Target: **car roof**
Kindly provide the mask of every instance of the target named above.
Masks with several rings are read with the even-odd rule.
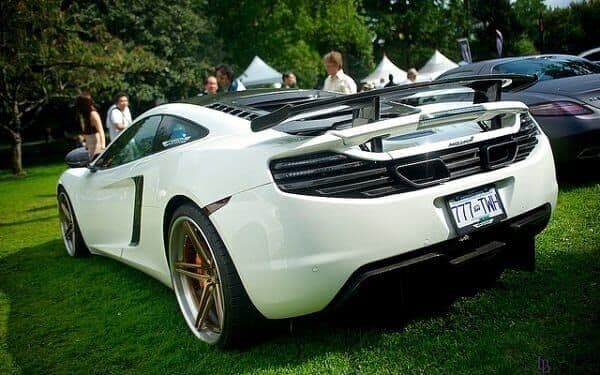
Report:
[[[545,58],[579,58],[573,55],[559,54],[541,54],[539,55],[535,55],[511,57],[499,58],[480,61],[460,66],[447,71],[440,75],[437,79],[442,79],[448,75],[462,72],[469,73],[477,74],[484,71],[488,67],[490,68],[499,64],[515,61],[530,59]],[[492,71],[489,69],[488,73]]]
[[[192,104],[212,109],[246,119],[251,120],[279,109],[284,106],[290,104],[298,104],[319,99],[324,99],[341,96],[342,94],[319,90],[287,89],[280,89],[268,88],[266,89],[254,89],[235,92],[231,92],[219,93],[215,95],[205,95],[189,98],[181,102],[185,103]]]
[[[291,89],[283,89],[268,88],[264,89],[253,89],[235,92],[222,92],[215,95],[205,95],[188,98],[182,102],[209,107],[213,103],[219,102],[220,103],[230,105],[256,108],[260,108],[264,106],[280,106],[292,102],[296,102],[299,100],[312,100],[320,98],[327,98],[342,95],[340,94],[319,90]]]

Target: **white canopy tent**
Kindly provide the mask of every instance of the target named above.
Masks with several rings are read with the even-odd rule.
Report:
[[[366,77],[361,80],[361,82],[369,82],[374,84],[377,86],[382,78],[384,79],[384,84],[389,82],[388,76],[391,74],[393,75],[393,79],[395,83],[401,83],[407,79],[406,72],[398,67],[384,54],[383,58],[373,72]]]
[[[282,77],[283,75],[267,64],[259,57],[255,56],[251,63],[246,69],[238,78],[247,87],[253,86],[266,85],[270,84],[281,83]]]
[[[440,75],[446,71],[451,69],[457,67],[458,65],[449,59],[437,50],[436,49],[432,56],[422,68],[418,72],[419,76],[419,80],[431,80],[436,79]]]

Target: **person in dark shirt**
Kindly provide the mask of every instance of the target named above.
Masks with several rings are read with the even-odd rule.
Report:
[[[282,88],[296,88],[296,78],[295,74],[291,71],[288,71],[282,74]]]
[[[246,89],[242,82],[237,79],[235,79],[233,70],[229,65],[223,64],[219,64],[215,69],[215,76],[216,76],[219,88],[221,91],[230,92],[242,91]]]
[[[389,81],[384,87],[388,87],[395,86],[397,85],[394,83],[394,78],[392,74],[391,75],[390,73],[388,77]]]

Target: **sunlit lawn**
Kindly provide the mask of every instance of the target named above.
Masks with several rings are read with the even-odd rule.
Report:
[[[538,355],[548,361],[552,373],[600,373],[600,180],[562,184],[558,208],[549,227],[538,238],[538,270],[533,273],[506,271],[496,286],[473,295],[460,297],[443,312],[427,312],[384,324],[368,319],[308,319],[297,321],[292,332],[281,331],[243,351],[222,352],[201,343],[188,332],[171,291],[150,277],[110,259],[95,257],[76,259],[68,257],[60,239],[54,194],[56,179],[65,166],[57,164],[51,166],[30,168],[28,177],[17,179],[0,172],[0,374],[9,373],[298,373],[535,373]]]

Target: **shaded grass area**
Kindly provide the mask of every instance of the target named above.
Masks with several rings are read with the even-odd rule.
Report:
[[[50,163],[58,163],[63,162],[66,154],[71,150],[75,148],[74,141],[60,138],[48,143],[41,141],[36,141],[28,143],[24,143],[22,146],[22,163],[26,171],[31,167],[48,165]],[[4,145],[0,144],[0,169],[11,169],[11,154],[12,150],[10,145]]]
[[[189,333],[170,290],[148,276],[110,259],[98,257],[75,259],[68,257],[59,236],[54,194],[57,177],[64,168],[60,165],[30,168],[28,177],[16,179],[0,173],[0,373],[286,373],[290,374],[357,373],[531,373],[536,371],[538,355],[547,360],[553,373],[600,373],[600,362],[597,354],[600,347],[600,180],[562,182],[558,207],[549,226],[538,238],[538,270],[533,273],[506,271],[496,287],[460,297],[444,308],[395,317],[393,312],[383,320],[377,314],[366,317],[355,316],[312,317],[294,321],[293,331],[281,330],[244,351],[222,352],[200,343]]]

